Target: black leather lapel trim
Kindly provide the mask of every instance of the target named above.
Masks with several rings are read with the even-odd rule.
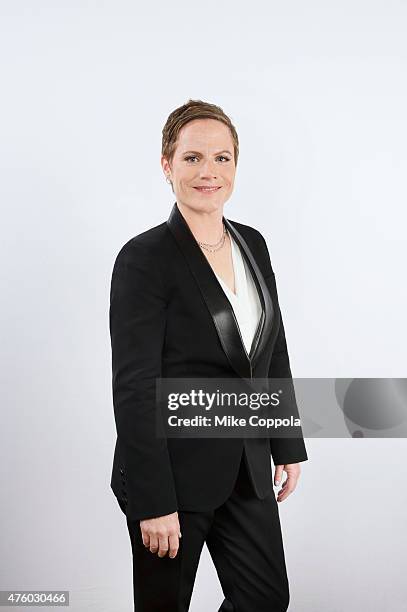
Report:
[[[175,203],[168,219],[167,224],[183,254],[212,317],[223,349],[231,365],[241,378],[251,378],[251,364],[246,352],[235,317],[233,309],[204,254],[201,250],[187,223]]]
[[[277,321],[271,296],[262,274],[246,242],[242,236],[229,220],[223,217],[226,226],[235,240],[239,245],[249,267],[256,285],[262,308],[262,312],[258,327],[251,346],[250,357],[253,369],[255,368],[258,357],[262,351],[266,346],[273,328]]]
[[[207,260],[175,202],[168,219],[167,224],[185,258],[191,272],[199,288],[211,315],[223,349],[231,365],[241,378],[251,378],[255,363],[260,353],[266,345],[273,323],[273,306],[268,289],[261,273],[244,239],[231,222],[223,217],[224,222],[238,244],[253,274],[262,306],[262,313],[258,328],[251,347],[250,356],[247,353],[233,309],[211,266]]]

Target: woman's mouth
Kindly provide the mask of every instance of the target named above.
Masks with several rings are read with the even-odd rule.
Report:
[[[213,193],[220,189],[222,187],[218,186],[210,187],[198,186],[200,187],[195,187],[193,188],[202,193]]]

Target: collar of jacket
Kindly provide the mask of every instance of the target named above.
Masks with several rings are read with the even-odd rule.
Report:
[[[167,224],[184,256],[211,315],[223,349],[231,365],[241,378],[252,378],[256,364],[262,352],[269,344],[269,340],[279,322],[278,317],[278,309],[273,303],[271,295],[256,261],[245,240],[231,222],[223,216],[223,220],[227,228],[239,246],[242,254],[252,273],[260,300],[262,311],[256,332],[254,336],[249,355],[245,347],[234,311],[214,272],[175,202],[168,219]]]

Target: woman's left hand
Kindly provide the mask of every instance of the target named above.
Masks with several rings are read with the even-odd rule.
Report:
[[[277,497],[277,502],[281,502],[293,492],[296,487],[301,472],[300,463],[291,463],[293,464],[277,465],[275,467],[274,483],[276,487],[280,484],[283,474],[284,470],[287,474],[287,478],[283,483]]]

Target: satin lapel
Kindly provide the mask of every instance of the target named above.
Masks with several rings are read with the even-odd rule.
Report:
[[[250,352],[250,358],[252,365],[252,369],[254,369],[259,355],[266,346],[275,324],[277,323],[272,299],[270,293],[263,276],[246,242],[240,233],[229,220],[224,217],[223,218],[227,228],[235,240],[240,246],[242,254],[251,270],[260,300],[262,309],[262,312],[258,327],[254,336]]]
[[[231,365],[241,378],[251,378],[251,364],[244,347],[232,307],[204,254],[203,254],[190,229],[175,203],[168,219],[167,224],[184,256],[191,272],[199,288],[212,317],[223,349]]]
[[[223,218],[228,229],[238,244],[252,272],[259,295],[262,307],[262,315],[251,348],[250,355],[247,354],[233,309],[211,266],[207,260],[175,202],[167,222],[167,224],[183,254],[211,315],[223,349],[231,365],[241,378],[251,378],[256,361],[261,351],[265,346],[271,330],[273,317],[273,307],[269,293],[263,277],[246,243],[241,235],[227,219]]]

